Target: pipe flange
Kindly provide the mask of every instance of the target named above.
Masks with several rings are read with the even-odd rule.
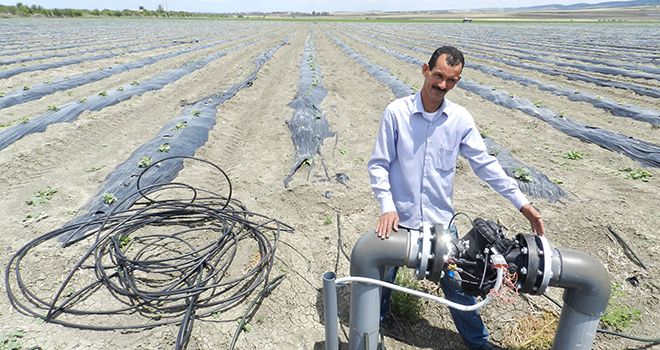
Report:
[[[421,240],[421,248],[418,254],[419,265],[415,272],[417,279],[421,280],[426,278],[427,274],[428,262],[431,255],[431,239],[432,235],[429,223],[423,223],[423,227],[420,238]]]
[[[552,264],[551,260],[553,255],[553,250],[548,240],[545,236],[537,236],[541,243],[541,251],[543,255],[543,277],[541,283],[537,292],[535,293],[538,295],[542,294],[548,286],[551,279],[553,275],[552,270]]]

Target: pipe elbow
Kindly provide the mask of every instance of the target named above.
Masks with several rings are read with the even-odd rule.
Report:
[[[393,232],[388,239],[382,239],[377,236],[375,232],[371,231],[363,235],[355,244],[351,253],[351,257],[350,272],[351,276],[356,276],[380,279],[380,267],[385,265],[396,266],[404,266],[407,259],[409,239],[409,231],[401,229],[397,232]]]
[[[560,256],[561,270],[559,279],[555,282],[555,286],[563,288],[567,291],[564,294],[564,302],[580,312],[591,315],[600,317],[607,306],[611,291],[611,283],[608,271],[604,267],[600,262],[593,257],[583,252],[567,249],[556,249]]]

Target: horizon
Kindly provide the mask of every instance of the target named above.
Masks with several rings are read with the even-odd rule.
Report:
[[[160,4],[165,10],[208,13],[263,12],[358,12],[381,11],[388,12],[466,10],[529,7],[544,5],[569,5],[581,3],[595,4],[608,1],[578,0],[533,0],[529,1],[519,0],[504,0],[500,1],[478,0],[465,0],[459,5],[452,2],[445,5],[441,2],[429,0],[415,1],[415,7],[409,7],[409,2],[402,0],[387,0],[383,1],[373,0],[342,1],[320,0],[283,0],[278,2],[255,0],[249,2],[232,0],[196,0],[192,1],[174,0],[123,0],[115,1],[111,4],[100,1],[66,0],[38,0],[34,1],[19,1],[26,6],[38,5],[47,8],[100,9],[120,10],[127,9],[137,10],[141,6],[148,10],[156,10]],[[18,2],[0,1],[0,5],[11,6]]]

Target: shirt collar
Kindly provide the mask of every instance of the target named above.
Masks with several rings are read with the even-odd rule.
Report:
[[[416,92],[414,99],[414,105],[413,114],[418,114],[422,117],[424,109],[421,96],[421,92]],[[450,101],[445,97],[441,105],[438,110],[441,112],[440,115],[444,115],[448,117],[452,111],[454,106],[453,102]]]

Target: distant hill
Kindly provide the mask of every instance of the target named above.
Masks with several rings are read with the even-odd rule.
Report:
[[[553,4],[519,8],[515,10],[527,10],[531,11],[542,10],[584,10],[597,9],[620,8],[630,7],[649,6],[660,6],[660,0],[636,0],[632,1],[611,1],[593,4],[581,3],[569,5]]]

